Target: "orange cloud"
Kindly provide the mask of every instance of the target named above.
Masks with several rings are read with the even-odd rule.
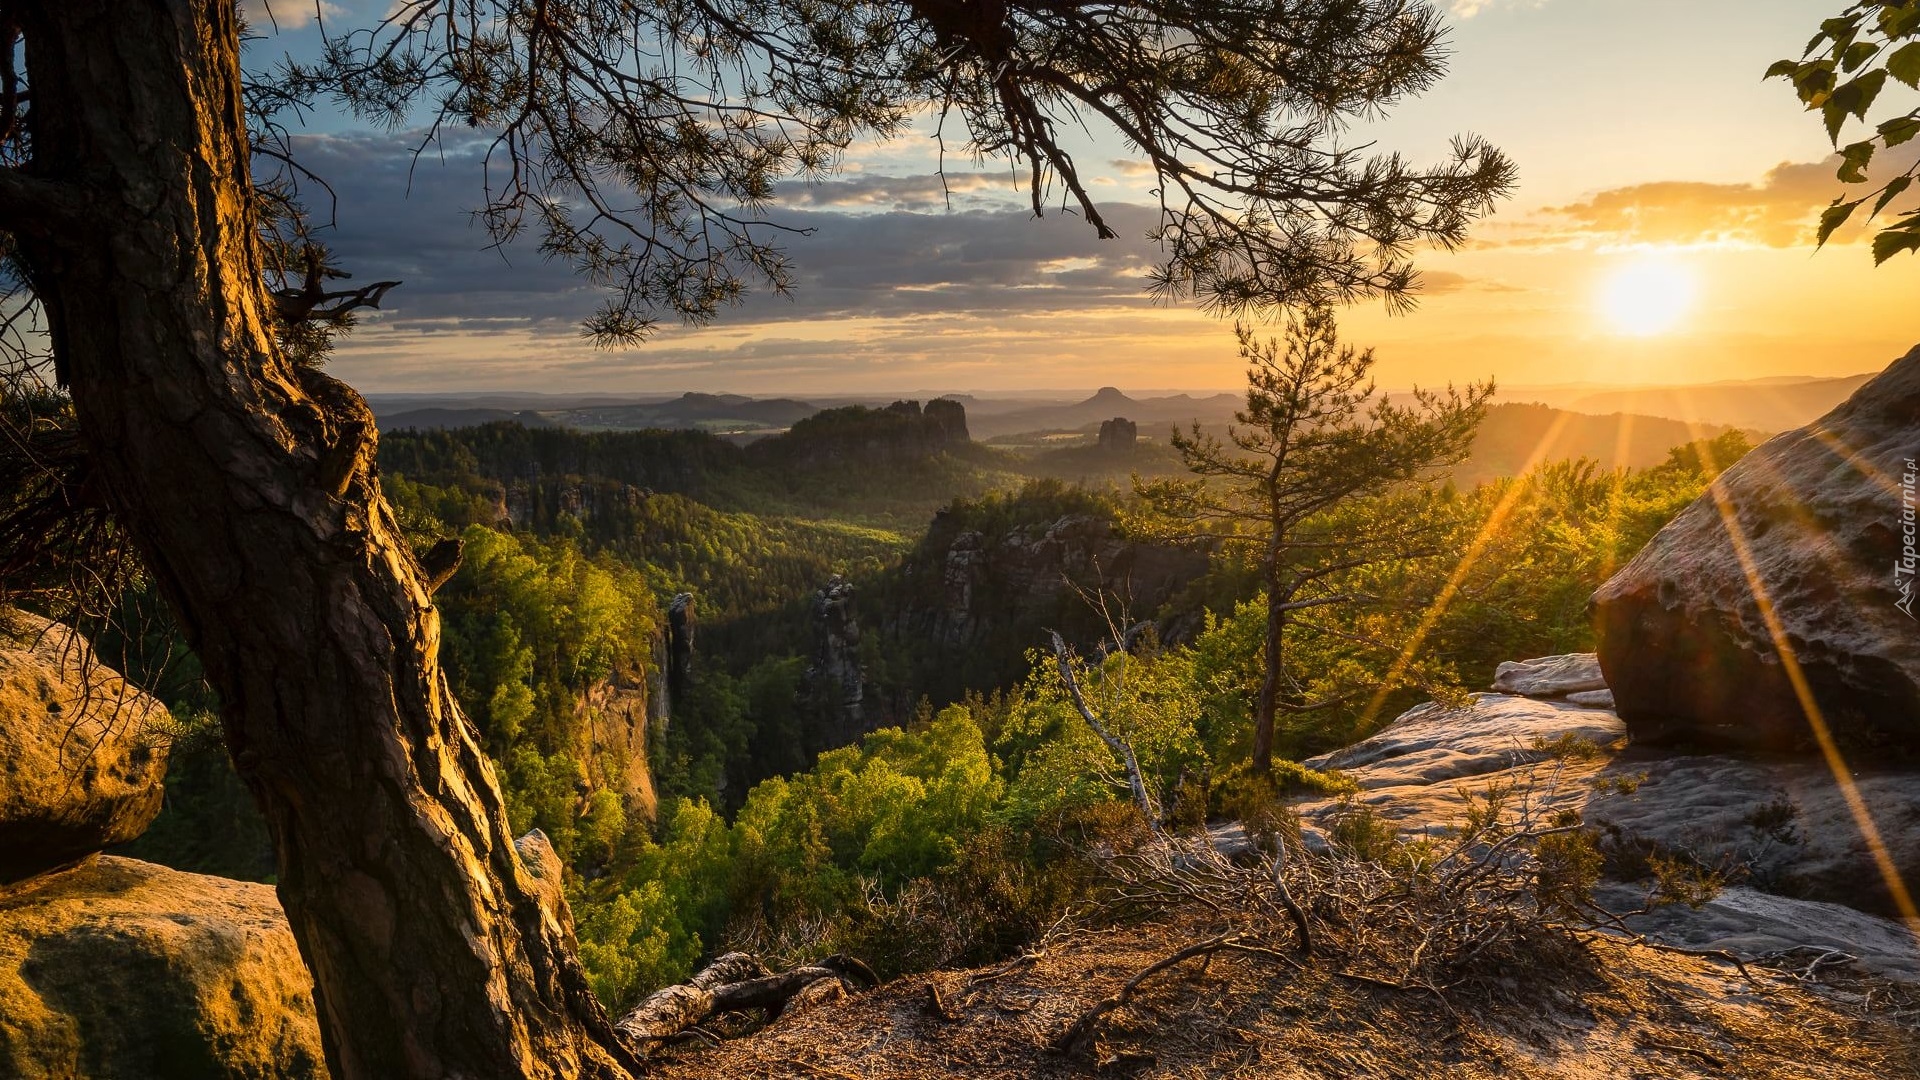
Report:
[[[1820,211],[1839,194],[1863,195],[1913,165],[1917,152],[1905,149],[1875,162],[1866,185],[1843,185],[1835,178],[1838,156],[1817,163],[1784,163],[1771,170],[1756,184],[1730,184],[1687,181],[1657,181],[1602,191],[1581,202],[1546,209],[1546,221],[1535,220],[1508,243],[1534,245],[1590,240],[1613,243],[1718,244],[1785,248],[1811,245]],[[1863,212],[1853,225],[1836,234],[1831,243],[1853,243],[1868,234]]]

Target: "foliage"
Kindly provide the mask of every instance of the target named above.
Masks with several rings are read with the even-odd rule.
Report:
[[[1428,526],[1435,515],[1408,511],[1406,500],[1426,497],[1421,485],[1465,457],[1493,389],[1491,382],[1439,394],[1416,389],[1411,407],[1378,398],[1369,376],[1374,354],[1339,343],[1333,311],[1320,305],[1288,316],[1284,352],[1277,338],[1261,343],[1247,327],[1238,328],[1241,357],[1249,363],[1246,406],[1224,444],[1195,425],[1189,434],[1174,433],[1174,445],[1198,480],[1139,482],[1138,491],[1158,514],[1162,529],[1189,542],[1203,540],[1241,548],[1258,568],[1266,594],[1266,625],[1262,640],[1262,677],[1254,701],[1252,764],[1257,773],[1271,767],[1276,718],[1340,707],[1344,697],[1315,695],[1287,660],[1288,623],[1328,608],[1376,603],[1379,594],[1350,586],[1385,565],[1400,571],[1413,559],[1436,553]],[[1390,498],[1394,509],[1383,513],[1379,503]]]
[[[1868,169],[1878,151],[1898,148],[1920,135],[1920,106],[1897,107],[1870,121],[1869,115],[1891,81],[1920,90],[1920,0],[1865,0],[1847,5],[1838,15],[1823,21],[1799,59],[1782,59],[1768,68],[1767,77],[1789,80],[1807,111],[1818,112],[1840,157],[1837,178],[1849,185],[1871,184]],[[1869,200],[1868,222],[1878,216],[1911,188],[1920,170],[1920,158],[1858,197],[1842,194],[1822,213],[1816,240],[1822,245]],[[1920,205],[1901,211],[1873,237],[1872,248],[1876,266],[1902,252],[1920,251]],[[1871,125],[1871,134],[1842,146],[1840,136],[1852,120]]]

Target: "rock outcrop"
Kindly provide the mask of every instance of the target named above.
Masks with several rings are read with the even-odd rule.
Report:
[[[671,599],[667,611],[665,642],[665,681],[669,703],[684,700],[691,687],[692,683],[697,616],[694,596],[689,593],[678,593]]]
[[[1500,790],[1512,807],[1525,798],[1542,820],[1559,811],[1578,811],[1598,833],[1613,873],[1632,878],[1654,854],[1725,872],[1736,885],[1698,911],[1665,909],[1640,926],[1678,943],[1779,949],[1793,944],[1842,949],[1883,974],[1920,979],[1920,949],[1912,932],[1902,928],[1887,869],[1909,884],[1920,883],[1920,769],[1863,772],[1836,779],[1823,760],[1683,753],[1630,745],[1628,726],[1610,711],[1527,697],[1482,693],[1465,709],[1431,704],[1416,707],[1367,740],[1305,763],[1310,767],[1345,771],[1361,789],[1351,798],[1306,800],[1296,806],[1311,843],[1321,843],[1342,816],[1364,810],[1402,834],[1442,835],[1465,821],[1471,801]],[[1618,884],[1619,910],[1636,909],[1643,887]],[[1871,832],[1856,815],[1858,806],[1871,818]]]
[[[134,1079],[147,1080],[291,1080],[326,1077],[310,981],[272,887],[174,871],[134,860],[103,856],[73,868],[40,876],[0,893],[0,1075],[25,1080]]]
[[[1115,418],[1101,422],[1096,443],[1101,450],[1112,452],[1123,452],[1132,450],[1138,439],[1137,423],[1122,417]]]
[[[1532,697],[1551,698],[1605,690],[1607,685],[1595,653],[1574,653],[1527,660],[1502,662],[1497,666],[1493,686],[1495,692]]]
[[[921,633],[951,649],[981,645],[987,636],[1003,632],[1009,624],[1057,614],[1063,596],[1079,601],[1074,588],[1123,600],[1132,619],[1149,616],[1207,568],[1207,555],[1198,551],[1129,540],[1119,535],[1112,522],[1090,514],[1070,514],[1042,523],[1015,528],[993,538],[974,530],[951,533],[938,515],[922,547],[946,546],[938,561],[940,604],[925,615]],[[1032,643],[1024,638],[1019,647],[1023,650]]]
[[[1623,716],[1637,741],[1734,746],[1800,753],[1816,748],[1826,728],[1844,753],[1920,757],[1920,621],[1915,620],[1915,458],[1920,456],[1920,348],[1914,349],[1817,422],[1769,441],[1720,475],[1709,492],[1672,521],[1592,598],[1600,661]]]
[[[809,759],[824,750],[852,743],[871,729],[866,704],[866,678],[858,657],[861,629],[855,607],[856,590],[852,584],[837,575],[814,594],[811,607],[812,653],[800,687],[804,721],[805,756]]]
[[[165,747],[154,741],[152,727],[167,717],[164,707],[97,661],[85,640],[65,627],[19,611],[0,610],[0,884],[66,864],[139,835],[160,811],[166,759]]]

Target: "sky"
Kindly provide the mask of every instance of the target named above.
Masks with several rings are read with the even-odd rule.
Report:
[[[1411,315],[1366,302],[1341,313],[1343,337],[1375,348],[1381,386],[1432,385],[1492,377],[1504,385],[1682,383],[1783,376],[1838,376],[1878,370],[1920,341],[1920,255],[1874,268],[1859,228],[1815,251],[1811,223],[1837,191],[1826,133],[1782,81],[1760,78],[1771,61],[1796,54],[1838,0],[1452,0],[1449,77],[1387,118],[1348,135],[1429,162],[1460,132],[1485,136],[1519,164],[1520,186],[1460,251],[1419,253],[1426,284]],[[1139,287],[1157,252],[1143,237],[1152,216],[1141,171],[1116,140],[1096,135],[1075,153],[1120,240],[1099,241],[1080,218],[1053,213],[1036,221],[1005,171],[949,170],[943,187],[926,127],[887,144],[858,144],[828,182],[784,185],[775,218],[813,232],[789,245],[799,273],[794,297],[753,296],[706,328],[668,326],[637,350],[595,351],[578,334],[600,295],[526,244],[495,251],[469,212],[480,202],[480,135],[450,134],[430,157],[412,158],[419,132],[360,129],[324,113],[294,139],[298,156],[339,194],[328,244],[357,279],[405,281],[340,346],[330,370],[366,392],[512,390],[576,393],[711,391],[768,394],[1069,390],[1089,388],[1231,390],[1243,384],[1231,325],[1190,308],[1154,303]],[[313,0],[244,0],[264,39],[251,47],[250,64],[313,47]],[[330,26],[348,25],[382,0],[325,3]]]

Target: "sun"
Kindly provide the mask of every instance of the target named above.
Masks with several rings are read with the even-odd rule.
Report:
[[[1617,333],[1633,336],[1652,336],[1671,330],[1691,310],[1697,290],[1697,279],[1691,269],[1666,253],[1643,253],[1615,269],[1603,284],[1599,299],[1600,310]]]

